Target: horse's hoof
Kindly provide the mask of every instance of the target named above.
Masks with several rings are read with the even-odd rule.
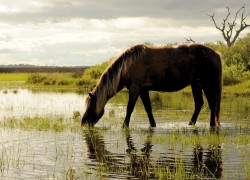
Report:
[[[122,128],[124,129],[128,129],[130,127],[126,124],[123,124]]]
[[[188,125],[191,126],[196,124],[192,122],[191,122],[190,121]]]
[[[152,124],[152,125],[149,126],[153,128],[156,127],[156,124]]]

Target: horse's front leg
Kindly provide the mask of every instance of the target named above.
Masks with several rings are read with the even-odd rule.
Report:
[[[127,107],[127,111],[124,123],[123,124],[123,128],[129,127],[130,118],[134,108],[136,102],[138,98],[139,92],[140,91],[129,91],[129,99]]]
[[[144,107],[148,115],[149,120],[150,122],[150,126],[152,127],[156,127],[156,123],[153,116],[152,111],[151,103],[150,101],[149,92],[146,90],[141,90],[140,92],[140,96],[144,105]]]

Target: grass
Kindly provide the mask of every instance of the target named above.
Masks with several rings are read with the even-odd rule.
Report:
[[[31,73],[33,74],[29,74],[28,78],[26,79],[25,84],[31,86],[31,87],[48,88],[77,88],[77,82],[81,79],[77,77],[74,77],[74,73]]]
[[[0,73],[0,81],[26,81],[28,79],[29,73]]]
[[[227,86],[223,87],[223,93],[226,94],[232,94],[237,96],[241,95],[246,96],[250,96],[250,80],[248,80],[246,81],[235,85]]]
[[[66,120],[65,120],[62,118],[58,118],[38,117],[26,117],[20,120],[19,119],[11,118],[0,121],[0,127],[10,128],[15,129],[32,130],[43,131],[49,131],[49,130],[57,132],[61,132],[67,130],[76,131],[81,129],[79,116],[76,116],[77,112],[74,112],[73,118]]]
[[[63,168],[61,176],[67,178],[88,177],[107,178],[112,177],[116,174],[130,175],[128,177],[142,177],[146,179],[187,179],[216,178],[216,171],[208,164],[211,163],[219,168],[221,163],[221,151],[223,151],[222,145],[227,144],[231,147],[239,150],[246,159],[249,159],[250,154],[247,148],[250,143],[249,138],[249,134],[239,134],[231,135],[225,131],[218,133],[208,131],[205,127],[201,127],[197,132],[190,129],[181,129],[162,133],[156,129],[143,130],[137,129],[118,131],[113,131],[109,129],[97,128],[84,128],[83,133],[84,142],[87,154],[91,157],[90,169],[75,166],[70,163]],[[16,129],[21,129],[27,131],[51,131],[59,134],[63,131],[81,130],[79,116],[79,112],[73,112],[72,118],[65,120],[63,118],[27,117],[20,120],[11,118],[5,120],[0,123],[0,127]],[[0,170],[5,173],[10,165],[21,169],[23,165],[23,160],[21,155],[24,149],[13,146],[14,150],[7,150],[4,146],[0,151]],[[79,152],[68,142],[62,142],[55,139],[55,154],[57,161],[73,162]],[[244,165],[244,177],[250,177],[249,170],[250,165],[247,160],[241,163]],[[198,157],[200,153],[205,154],[201,160],[197,159],[197,166],[191,163],[186,160]],[[129,139],[130,146],[128,142],[123,153],[119,144],[124,143]],[[117,139],[122,133],[123,139]],[[187,156],[190,151],[194,154]],[[116,146],[116,139],[120,142]],[[61,177],[58,174],[53,177]],[[208,157],[208,163],[205,162]],[[113,121],[116,121],[114,116]],[[237,125],[236,129],[240,128]]]
[[[76,74],[72,72],[67,72],[65,73],[0,73],[0,87],[5,88],[7,87],[10,88],[16,87],[21,88],[41,88],[52,89],[50,88],[57,89],[83,89],[84,81],[79,77],[73,76]]]
[[[15,147],[13,146],[9,148],[5,147],[2,143],[0,158],[0,172],[3,176],[6,170],[10,168],[10,166],[15,167],[17,169],[19,169],[23,167],[24,165],[22,162],[24,157],[21,156],[22,150],[22,149],[19,144],[17,147]]]

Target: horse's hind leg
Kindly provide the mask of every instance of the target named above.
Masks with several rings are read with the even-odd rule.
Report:
[[[216,115],[215,117],[216,113],[216,103],[217,105],[216,98],[216,94],[211,88],[209,89],[204,89],[204,92],[206,96],[209,106],[211,112],[210,113],[210,126],[213,127],[216,125],[215,119]]]
[[[192,84],[191,84],[193,96],[195,105],[195,109],[193,115],[189,124],[190,125],[195,125],[196,122],[199,114],[204,102],[203,99],[202,93],[202,89],[199,84],[200,83],[196,82]]]
[[[139,92],[129,91],[129,99],[127,107],[127,111],[124,123],[123,124],[123,128],[128,127],[129,127],[130,118],[132,113],[134,109],[135,104],[138,98]]]
[[[140,96],[144,105],[144,107],[148,115],[148,117],[150,122],[150,126],[152,127],[156,127],[156,124],[152,113],[152,109],[150,100],[149,93],[147,90],[141,90],[140,92]]]

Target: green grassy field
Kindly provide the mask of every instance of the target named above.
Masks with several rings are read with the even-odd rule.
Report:
[[[82,84],[84,84],[79,76],[75,77],[75,73],[67,72],[54,72],[52,73],[0,73],[0,88],[38,88],[49,89],[53,88],[64,89],[79,89],[83,88]]]
[[[26,81],[28,79],[29,73],[0,73],[0,81]]]

